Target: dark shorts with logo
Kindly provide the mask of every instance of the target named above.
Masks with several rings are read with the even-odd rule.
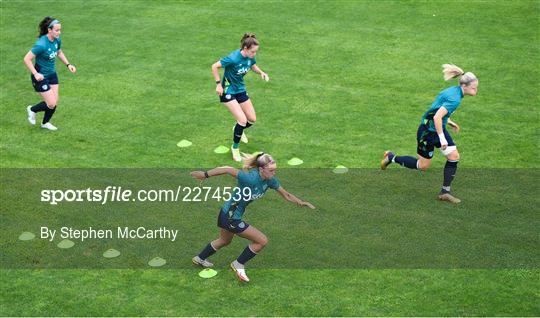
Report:
[[[34,76],[35,75],[31,75],[31,79],[33,87],[36,92],[45,92],[50,90],[51,89],[51,85],[55,85],[59,84],[57,73],[53,73],[53,74],[45,76],[45,78],[41,81],[37,81]]]
[[[233,219],[229,217],[229,214],[220,210],[218,217],[217,223],[218,227],[219,227],[228,231],[236,234],[241,233],[247,229],[250,225],[247,222],[240,220]]]
[[[417,154],[425,158],[430,159],[433,157],[434,152],[434,148],[439,148],[441,147],[439,138],[437,133],[429,130],[427,125],[422,124],[418,127],[417,136]],[[443,129],[444,134],[449,146],[456,146],[451,136],[447,130]]]
[[[247,93],[248,92],[239,92],[241,93],[233,94],[229,94],[223,93],[220,97],[220,102],[225,103],[235,100],[239,103],[247,102],[246,101],[250,99]]]

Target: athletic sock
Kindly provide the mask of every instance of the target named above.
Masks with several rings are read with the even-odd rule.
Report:
[[[246,124],[245,129],[246,129],[252,126],[253,124],[252,123],[248,121]]]
[[[393,158],[393,162],[400,164],[402,166],[406,167],[410,169],[417,169],[417,159],[411,156],[396,156]]]
[[[250,245],[248,245],[237,259],[237,262],[241,264],[244,264],[250,260],[258,254],[254,252],[253,252],[249,246]]]
[[[450,190],[450,186],[456,174],[458,161],[448,160],[447,161],[444,168],[443,191],[447,187],[448,189],[448,193]]]
[[[42,124],[49,122],[53,115],[56,109],[56,107],[51,109],[47,107],[47,110],[45,110],[45,114],[43,118]]]
[[[240,141],[242,135],[245,128],[245,126],[243,126],[238,123],[235,124],[233,135],[233,142],[234,144],[238,144]],[[237,146],[236,148],[238,148]]]
[[[233,143],[232,147],[234,148],[232,149],[238,149],[239,147],[239,143]]]
[[[33,111],[35,113],[43,111],[46,111],[48,109],[47,104],[43,101],[39,103],[38,103],[30,108],[32,112]]]
[[[204,260],[211,256],[212,255],[218,251],[216,250],[215,250],[211,244],[210,242],[198,255],[200,259]]]

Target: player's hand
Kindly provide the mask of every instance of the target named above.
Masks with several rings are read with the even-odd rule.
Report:
[[[459,133],[460,129],[459,125],[458,125],[454,123],[453,127],[452,125],[451,127],[454,133]]]
[[[36,73],[34,76],[34,77],[38,82],[43,80],[44,78],[44,76],[40,73]]]
[[[218,84],[216,87],[216,91],[219,96],[222,96],[223,94],[223,88],[221,84]]]
[[[299,205],[304,206],[306,206],[310,208],[311,209],[315,209],[315,206],[314,206],[310,203],[306,201],[303,202]]]
[[[76,73],[76,69],[77,70],[75,66],[70,64],[69,63],[68,68],[71,73]]]
[[[268,75],[266,73],[262,72],[261,73],[261,78],[266,81],[268,82],[270,79]]]
[[[202,180],[206,179],[204,171],[194,171],[189,174],[194,178],[198,180],[199,180],[203,181]]]

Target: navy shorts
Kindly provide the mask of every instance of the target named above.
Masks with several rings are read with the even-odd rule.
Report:
[[[434,152],[434,148],[439,148],[441,147],[439,138],[437,133],[429,130],[427,125],[422,124],[418,127],[417,136],[417,154],[425,158],[432,159]],[[456,146],[451,136],[447,130],[443,129],[444,134],[449,146]]]
[[[59,84],[57,73],[53,73],[53,74],[45,76],[45,78],[41,81],[37,81],[34,76],[35,75],[31,75],[31,79],[33,87],[36,92],[45,92],[50,90],[51,89],[51,85],[55,85]]]
[[[220,210],[218,217],[217,223],[218,227],[219,227],[228,231],[236,234],[241,233],[247,229],[250,225],[242,220],[238,220],[230,218],[228,213],[224,212]]]
[[[250,99],[247,93],[248,92],[239,92],[241,93],[233,94],[228,94],[224,93],[220,96],[220,102],[224,103],[229,102],[233,100],[235,100],[239,103],[247,102],[246,101]]]

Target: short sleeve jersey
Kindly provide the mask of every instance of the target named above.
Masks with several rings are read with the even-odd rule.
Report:
[[[436,112],[443,106],[448,112],[443,118],[443,129],[445,128],[450,117],[456,110],[459,106],[463,97],[463,93],[460,86],[454,86],[446,89],[440,92],[431,106],[422,117],[422,123],[428,125],[428,130],[435,132],[436,130],[434,124],[433,118]]]
[[[226,94],[236,94],[247,91],[246,90],[243,78],[246,73],[250,70],[252,66],[256,64],[255,58],[244,57],[240,52],[240,49],[238,49],[229,54],[228,56],[221,59],[220,60],[221,65],[224,69],[224,77],[222,81],[222,85]]]
[[[269,188],[276,190],[281,186],[279,182],[276,178],[266,179],[268,180],[262,179],[257,168],[246,171],[240,170],[237,176],[237,188],[232,193],[232,198],[223,205],[222,209],[222,213],[229,213],[229,217],[237,220],[241,219],[247,206],[253,201],[262,197]]]
[[[56,38],[51,42],[47,36],[48,35],[43,35],[36,41],[34,45],[31,49],[31,52],[36,56],[35,61],[37,71],[45,76],[51,75],[56,72],[55,67],[55,59],[61,47],[61,42],[60,38]]]

